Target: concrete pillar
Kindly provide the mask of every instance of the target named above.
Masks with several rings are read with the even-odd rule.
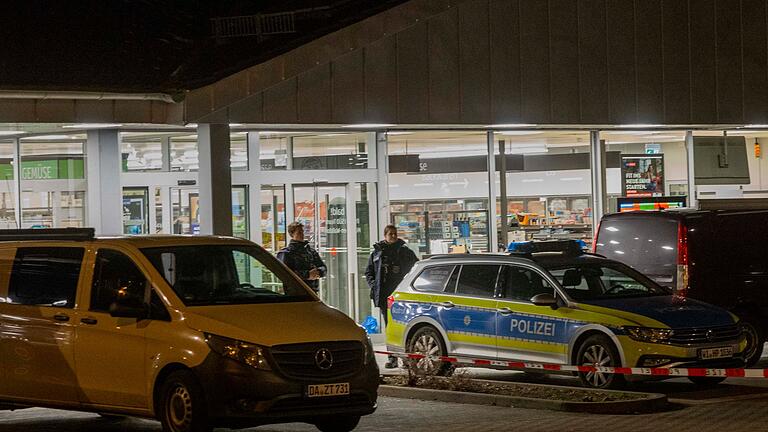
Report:
[[[599,131],[590,131],[591,188],[592,194],[593,233],[597,228],[599,221],[605,213],[605,207],[607,202],[606,175],[606,156],[605,158],[606,148],[605,141],[600,140]]]
[[[390,223],[389,185],[388,141],[385,133],[378,133],[376,143],[376,152],[375,156],[376,160],[378,199],[378,225],[380,229],[376,237],[373,237],[372,240],[381,238],[383,228]]]
[[[260,157],[260,137],[258,132],[251,131],[246,134],[248,153],[248,177],[249,181],[248,194],[248,213],[250,232],[250,239],[256,243],[261,244],[263,239],[261,225],[261,187],[260,174],[261,170]],[[268,245],[261,245],[266,247]]]
[[[487,151],[488,187],[488,224],[487,222],[489,241],[489,252],[493,253],[497,251],[499,240],[495,222],[496,218],[496,202],[497,190],[495,182],[496,175],[494,131],[487,131]],[[506,215],[502,213],[502,220],[505,220]],[[505,211],[502,207],[501,212]]]
[[[200,234],[232,236],[232,190],[230,160],[230,132],[228,124],[198,124],[198,150],[199,170],[198,174],[199,194],[199,210]]]
[[[95,229],[96,234],[122,234],[123,228],[121,175],[122,171],[119,132],[115,130],[92,130],[87,133],[86,151],[87,209],[87,225]]]
[[[688,206],[694,208],[698,208],[695,183],[694,145],[693,132],[688,129],[685,136],[685,143],[687,162],[688,193]]]

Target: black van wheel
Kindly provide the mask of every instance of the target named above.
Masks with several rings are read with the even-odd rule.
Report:
[[[162,384],[159,394],[160,398],[158,407],[156,411],[164,432],[209,432],[211,428],[208,423],[203,391],[193,374],[185,369],[170,374]]]
[[[410,359],[406,360],[406,364],[409,369],[419,375],[427,375],[450,376],[453,372],[454,366],[450,363],[441,361],[439,358],[447,355],[447,350],[446,345],[438,331],[434,327],[427,326],[418,329],[409,339],[407,345],[408,352],[411,353],[424,355],[426,357],[419,359]]]
[[[360,420],[360,416],[342,416],[344,417],[327,418],[317,421],[314,425],[322,432],[350,432],[356,428]]]
[[[689,376],[688,379],[693,383],[697,385],[704,386],[713,386],[718,384],[724,381],[727,377],[716,377],[694,376]]]
[[[597,334],[588,337],[579,348],[577,356],[577,364],[584,366],[609,367],[620,367],[620,356],[613,342],[605,335]],[[580,372],[579,377],[583,385],[594,388],[611,389],[623,387],[625,383],[623,375],[611,374],[595,371],[593,372]]]
[[[747,345],[744,351],[744,357],[747,367],[752,366],[759,361],[762,355],[765,340],[762,328],[756,324],[756,320],[752,317],[746,316],[742,318],[740,323],[747,340]]]

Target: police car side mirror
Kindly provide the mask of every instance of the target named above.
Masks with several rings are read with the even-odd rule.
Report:
[[[553,308],[558,308],[558,302],[556,298],[552,294],[548,293],[542,293],[534,296],[530,300],[534,305],[539,306],[549,306]]]

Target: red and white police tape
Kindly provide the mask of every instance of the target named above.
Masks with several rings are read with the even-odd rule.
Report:
[[[532,369],[548,371],[583,372],[597,372],[613,374],[631,375],[666,376],[676,376],[685,377],[689,376],[714,377],[768,378],[768,369],[720,368],[647,368],[605,367],[600,367],[585,365],[581,366],[526,362],[477,359],[458,357],[439,356],[434,358],[444,362],[453,363],[468,366],[513,369],[517,370]],[[423,359],[426,355],[411,353],[399,353],[383,351],[374,351],[378,354],[384,354],[406,359]]]

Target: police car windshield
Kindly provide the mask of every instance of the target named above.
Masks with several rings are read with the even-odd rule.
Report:
[[[566,266],[560,266],[548,269],[551,274],[558,280],[570,297],[577,301],[584,300],[593,300],[619,298],[671,295],[670,291],[662,287],[628,267],[618,263],[583,263]]]
[[[141,249],[144,254],[187,306],[192,306],[313,301],[315,297],[273,257],[266,252],[254,247],[217,245],[179,246]]]

